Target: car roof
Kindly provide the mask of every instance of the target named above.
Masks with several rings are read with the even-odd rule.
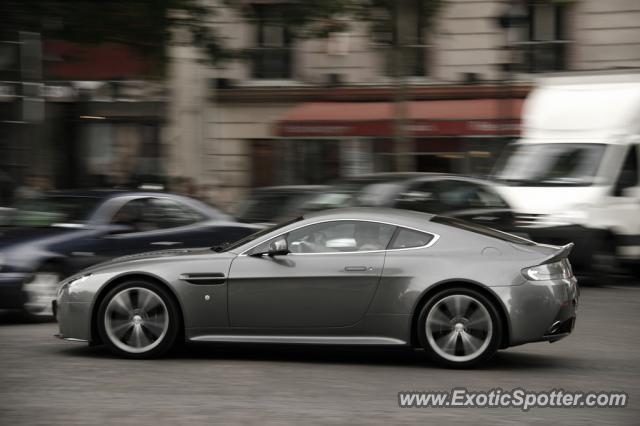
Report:
[[[408,210],[380,207],[351,207],[349,208],[343,208],[310,212],[303,215],[303,219],[342,220],[366,220],[396,223],[400,225],[415,225],[429,221],[436,215],[426,213]]]
[[[256,192],[308,192],[319,191],[328,187],[325,185],[282,185],[280,186],[271,186],[254,188],[253,191]]]
[[[381,182],[406,181],[438,179],[450,179],[470,181],[481,183],[486,183],[490,182],[485,179],[449,173],[429,172],[391,172],[387,173],[377,173],[358,175],[339,180],[335,182],[336,184],[356,182],[366,182],[370,181]]]
[[[357,175],[352,176],[339,180],[335,183],[347,182],[374,181],[387,181],[406,180],[429,175],[428,173],[414,172],[387,172],[385,173],[376,173]]]
[[[120,196],[167,196],[176,196],[180,197],[181,195],[168,192],[148,191],[125,189],[89,189],[87,190],[57,190],[49,191],[44,195],[54,197],[58,196],[63,197],[81,197],[105,199]]]

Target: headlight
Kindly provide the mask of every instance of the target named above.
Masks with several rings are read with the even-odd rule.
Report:
[[[58,289],[57,296],[58,297],[60,297],[64,290],[70,288],[71,285],[78,284],[84,281],[90,276],[91,276],[91,273],[86,273],[88,274],[81,275],[74,277],[73,277],[68,281],[63,282]]]
[[[573,276],[572,268],[568,259],[563,259],[560,261],[536,266],[523,269],[522,272],[525,278],[535,281],[566,279]]]

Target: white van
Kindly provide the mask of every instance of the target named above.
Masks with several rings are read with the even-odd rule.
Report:
[[[521,139],[509,147],[497,165],[494,176],[498,183],[498,190],[514,209],[520,225],[526,227],[529,234],[534,240],[554,244],[577,243],[571,260],[577,270],[595,272],[602,277],[617,270],[621,261],[640,264],[640,183],[639,179],[640,143],[640,71],[635,73],[588,75],[564,75],[542,78],[526,100],[523,113],[523,130]]]

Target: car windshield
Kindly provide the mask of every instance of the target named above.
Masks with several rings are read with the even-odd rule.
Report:
[[[347,182],[338,184],[313,198],[303,205],[303,209],[308,211],[348,207],[373,207],[385,205],[386,201],[394,194],[398,191],[399,185],[393,182],[368,180],[364,181]]]
[[[298,193],[292,192],[284,192],[256,191],[239,207],[236,219],[241,222],[249,223],[270,222],[274,222],[279,218],[285,218],[289,212],[297,212],[304,203],[315,195],[314,193],[302,192]]]
[[[100,201],[99,198],[92,197],[70,196],[46,196],[38,198],[28,199],[19,202],[14,205],[12,210],[5,215],[0,220],[1,226],[32,227],[65,226],[83,224],[87,222],[91,214],[95,209]]]
[[[237,241],[231,244],[225,246],[219,247],[214,247],[214,251],[221,252],[233,251],[238,248],[265,235],[277,230],[285,227],[291,224],[302,220],[302,217],[297,217],[297,218],[263,229]]]
[[[508,184],[526,186],[585,186],[592,185],[601,162],[605,148],[605,144],[571,143],[546,143],[544,144],[518,144],[510,146],[496,169],[495,178]]]

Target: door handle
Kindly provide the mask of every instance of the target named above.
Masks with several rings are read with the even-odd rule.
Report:
[[[152,242],[149,244],[154,245],[169,246],[182,244],[181,242],[173,241],[155,241],[157,242]]]
[[[374,268],[368,268],[365,266],[345,266],[345,271],[350,272],[367,271],[365,270],[370,269],[372,270]]]

